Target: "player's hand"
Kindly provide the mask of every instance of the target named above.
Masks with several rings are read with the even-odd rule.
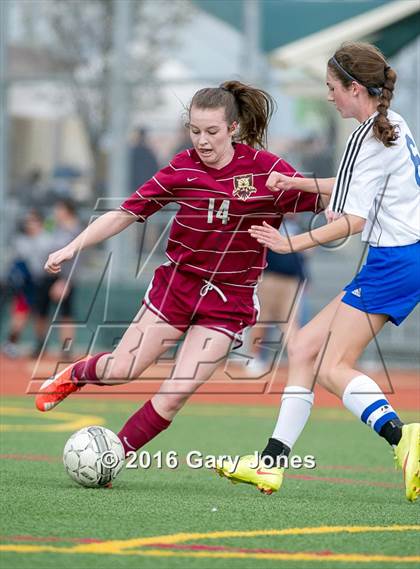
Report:
[[[65,247],[65,248],[59,250],[49,255],[48,259],[44,266],[44,268],[48,273],[53,274],[58,274],[61,270],[61,264],[64,262],[72,259],[74,255],[74,251]]]
[[[280,234],[279,231],[264,221],[262,226],[251,226],[248,231],[252,237],[256,239],[262,245],[266,246],[274,252],[283,254],[292,252],[290,240]]]
[[[296,179],[285,175],[278,172],[273,171],[269,176],[266,184],[267,188],[274,192],[285,190],[290,190],[295,188]]]
[[[334,212],[327,208],[324,212],[325,218],[326,216],[327,223],[331,223],[336,220],[343,216],[343,214],[341,213]]]

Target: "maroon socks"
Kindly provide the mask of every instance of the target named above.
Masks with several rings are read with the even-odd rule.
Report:
[[[110,354],[109,352],[103,352],[97,354],[86,360],[78,362],[74,365],[72,372],[72,379],[77,386],[81,387],[87,384],[87,383],[101,385],[105,385],[98,377],[96,373],[96,365],[98,361],[103,355]]]
[[[150,400],[145,403],[143,407],[136,411],[129,419],[118,434],[124,448],[126,454],[130,451],[136,451],[147,443],[168,427],[172,422],[160,416],[155,410]],[[96,371],[96,365],[100,357],[110,352],[103,352],[95,355],[87,360],[75,363],[72,372],[72,378],[75,384],[80,387],[89,384],[104,385],[98,377]]]
[[[134,413],[126,423],[118,434],[124,448],[126,454],[131,451],[136,451],[147,443],[168,427],[172,422],[160,416],[155,410],[150,400],[148,400],[143,407]]]

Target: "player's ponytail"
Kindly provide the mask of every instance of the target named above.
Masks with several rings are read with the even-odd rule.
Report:
[[[382,142],[387,147],[392,146],[394,141],[398,138],[398,134],[396,131],[396,127],[391,124],[387,116],[388,109],[392,98],[397,76],[395,71],[390,67],[386,65],[384,72],[384,82],[381,94],[380,94],[377,108],[378,114],[375,118],[373,125],[373,132],[376,138]]]
[[[335,53],[328,63],[329,69],[341,82],[345,87],[349,87],[354,80],[365,87],[371,97],[378,97],[377,115],[373,123],[373,132],[375,137],[387,147],[392,146],[398,137],[397,127],[390,123],[387,114],[393,94],[397,77],[396,72],[390,67],[381,51],[374,45],[363,42],[345,42]]]
[[[237,81],[226,81],[217,88],[207,88],[199,90],[193,97],[189,109],[195,107],[204,109],[213,108],[224,108],[226,120],[229,125],[236,121],[239,125],[239,131],[235,139],[252,147],[265,147],[267,142],[267,128],[275,107],[274,101],[270,95],[264,91]]]
[[[238,138],[254,148],[256,146],[264,148],[267,143],[267,128],[275,107],[274,101],[270,95],[263,90],[255,88],[237,81],[228,81],[223,83],[220,87],[230,92],[234,97],[238,111],[240,128]]]

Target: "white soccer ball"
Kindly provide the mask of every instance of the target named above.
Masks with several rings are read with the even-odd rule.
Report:
[[[69,439],[64,447],[63,458],[64,465],[67,473],[74,481],[83,486],[92,488],[105,486],[114,480],[123,467],[125,455],[123,446],[117,435],[110,430],[100,426],[91,426],[82,429],[73,434]]]

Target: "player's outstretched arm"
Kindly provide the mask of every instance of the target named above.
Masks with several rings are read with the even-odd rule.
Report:
[[[266,185],[270,190],[274,192],[292,190],[299,190],[318,194],[331,195],[334,186],[335,178],[311,178],[293,177],[285,175],[279,172],[273,171],[268,178]]]
[[[61,270],[61,264],[66,261],[71,260],[78,251],[82,250],[95,245],[117,234],[136,221],[136,217],[128,213],[121,210],[108,212],[101,216],[94,221],[71,242],[63,248],[50,254],[44,268],[48,272],[52,274],[58,274]]]
[[[248,232],[261,244],[269,248],[274,252],[283,254],[301,251],[339,239],[346,238],[362,231],[365,224],[365,219],[354,215],[346,214],[331,223],[302,234],[291,236],[282,236],[277,229],[273,227],[264,221],[262,226],[251,226]]]

